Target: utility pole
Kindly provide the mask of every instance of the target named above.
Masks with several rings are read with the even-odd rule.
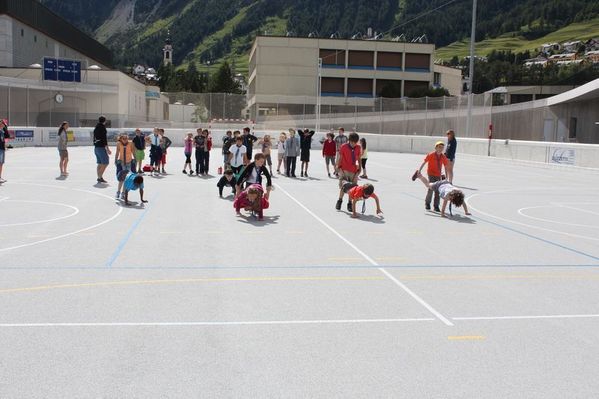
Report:
[[[468,81],[468,107],[467,122],[466,137],[471,137],[472,129],[473,86],[474,66],[475,35],[476,25],[477,0],[473,0],[471,33],[470,44],[469,76]]]

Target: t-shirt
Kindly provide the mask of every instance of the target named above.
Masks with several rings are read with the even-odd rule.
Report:
[[[94,142],[94,146],[102,148],[107,147],[108,143],[107,138],[107,132],[106,128],[104,124],[98,123],[95,128],[93,134]]]
[[[348,191],[349,198],[350,200],[357,199],[364,199],[364,187],[362,186],[355,186]],[[376,194],[374,193],[367,198],[377,198]]]
[[[332,140],[325,140],[323,144],[323,155],[331,157],[335,157],[337,149],[336,148],[336,143]]]
[[[64,131],[59,131],[58,136],[58,150],[64,151],[67,150],[67,132],[63,130]]]
[[[193,140],[188,138],[184,140],[184,153],[191,154],[192,150]]]
[[[285,141],[281,142],[282,141],[279,141],[277,146],[278,154],[284,154],[285,152]]]
[[[145,136],[142,134],[138,136],[136,135],[132,140],[134,145],[137,150],[144,150],[145,148]]]
[[[222,153],[224,154],[228,154],[231,146],[234,145],[235,142],[233,138],[234,137],[224,136],[222,140],[223,140]]]
[[[361,159],[368,159],[368,149],[362,149],[362,152]]]
[[[244,154],[246,154],[247,150],[245,146],[243,145],[240,146],[234,145],[232,147],[231,145],[229,152],[234,155],[233,156],[230,162],[232,167],[238,167],[243,165],[244,158]]]
[[[134,180],[138,175],[135,173],[130,172],[126,177],[124,183],[124,190],[127,191],[135,191],[140,188],[143,190],[144,188],[144,184],[142,183],[141,185],[137,186],[134,182]]]
[[[262,153],[266,155],[270,154],[271,150],[272,144],[271,142],[267,142],[265,140],[262,144]]]
[[[437,190],[439,194],[442,199],[445,199],[448,194],[454,190],[457,188],[448,182],[449,181],[444,180],[440,182],[439,182],[437,186]]]
[[[441,166],[447,166],[448,162],[447,157],[443,154],[438,154],[434,151],[428,154],[427,154],[424,160],[427,164],[427,174],[430,176],[441,177]]]
[[[361,154],[361,147],[355,145],[352,149],[351,144],[347,143],[342,145],[339,151],[340,160],[339,164],[341,169],[348,172],[352,173],[356,173],[359,169],[358,164]]]
[[[457,148],[457,141],[454,137],[453,139],[448,139],[446,150],[445,154],[448,159],[453,161],[455,159],[455,155]]]
[[[339,151],[342,145],[348,142],[348,136],[344,135],[338,135],[334,140],[336,144],[337,151]]]
[[[152,146],[160,146],[160,142],[161,138],[160,135],[151,135],[150,137],[150,141]]]

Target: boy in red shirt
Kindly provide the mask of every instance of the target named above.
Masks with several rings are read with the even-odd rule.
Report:
[[[427,166],[428,182],[433,183],[442,180],[442,171],[443,167],[447,168],[448,162],[447,157],[443,154],[444,144],[442,141],[438,141],[435,145],[435,151],[427,154],[419,169],[416,171],[412,177],[413,182],[418,176],[418,175],[422,170],[425,164]],[[431,207],[430,205],[433,193],[434,193],[434,211],[439,213],[440,198],[438,192],[431,189],[429,189],[425,199],[425,209],[430,211]]]
[[[365,203],[366,199],[371,198],[375,200],[377,209],[376,210],[377,215],[382,213],[378,196],[374,192],[374,186],[371,184],[365,184],[361,186],[351,183],[343,183],[343,192],[348,194],[349,200],[352,205],[352,218],[357,218],[358,216],[356,212],[356,203],[359,201],[364,201],[362,213],[364,213],[365,207]]]
[[[340,210],[342,205],[344,192],[343,189],[343,184],[347,182],[355,184],[361,171],[361,165],[360,161],[361,153],[361,147],[358,145],[359,137],[358,133],[351,133],[348,138],[348,142],[342,145],[339,150],[339,158],[336,163],[336,168],[339,178],[339,198],[336,204],[336,209]],[[350,200],[347,206],[348,211],[353,213],[352,203]]]
[[[326,139],[323,143],[323,148],[322,150],[323,158],[325,158],[325,162],[327,170],[328,176],[331,177],[331,174],[329,168],[329,164],[335,167],[336,149],[336,144],[334,140],[334,133],[327,133]]]

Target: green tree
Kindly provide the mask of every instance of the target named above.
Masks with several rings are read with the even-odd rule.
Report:
[[[215,93],[241,94],[241,90],[239,85],[234,79],[233,74],[229,65],[227,62],[224,62],[214,76],[210,78],[210,87],[209,85],[210,92]]]
[[[198,93],[202,92],[202,88],[200,78],[195,62],[191,61],[189,64],[187,69],[185,73],[185,90],[194,93]]]

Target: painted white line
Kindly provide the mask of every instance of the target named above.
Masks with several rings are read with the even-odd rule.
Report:
[[[108,218],[103,221],[88,227],[72,232],[64,234],[50,238],[16,246],[4,248],[0,248],[0,253],[8,251],[27,247],[52,241],[57,240],[91,230],[101,226],[110,222],[118,217],[122,212],[123,208],[119,206],[117,211],[112,217]],[[109,199],[113,202],[115,200],[111,197],[103,194],[85,190],[75,189],[62,187],[58,186],[46,185],[27,183],[13,183],[16,184],[28,185],[46,187],[67,190],[79,191],[88,193]]]
[[[571,209],[579,211],[583,213],[585,213],[599,216],[599,213],[591,211],[586,209],[582,209],[577,207],[564,205],[561,205],[562,207]],[[594,205],[596,205],[595,203]]]
[[[452,317],[453,320],[460,321],[465,321],[472,320],[470,321],[493,320],[516,320],[539,319],[561,319],[584,318],[599,318],[599,314],[582,314],[578,315],[542,315],[520,316],[499,316],[495,317],[491,316],[487,317]]]
[[[537,206],[521,208],[516,212],[522,216],[534,220],[550,223],[558,224],[567,226],[582,227],[594,229],[599,229],[599,226],[595,226],[584,224],[570,223],[557,221],[549,219],[542,218],[531,216],[525,213],[525,211],[533,209],[554,208],[566,208],[579,210],[579,209],[567,206],[557,205],[544,205],[542,206]]]
[[[67,215],[50,219],[41,220],[28,222],[18,223],[4,224],[0,225],[0,227],[11,227],[24,226],[38,224],[47,223],[69,218],[79,213],[79,209],[77,207],[62,203],[49,202],[41,201],[17,200],[6,200],[6,202],[10,202],[29,203],[38,204],[55,205],[70,208],[74,211]]]
[[[499,193],[517,192],[521,191],[540,190],[545,190],[550,191],[546,188],[525,188],[523,189],[516,189],[500,190],[492,191],[481,193],[477,193],[469,196],[466,200],[467,206],[476,212],[476,213],[509,223],[543,231],[564,235],[572,237],[595,241],[599,241],[599,238],[589,237],[587,236],[569,233],[559,230],[549,229],[525,223],[519,222],[513,220],[500,217],[493,214],[487,213],[477,208],[472,204],[472,200],[483,195],[487,195]]]
[[[322,219],[309,209],[278,184],[274,184],[278,188],[293,201],[339,238],[349,246],[373,266],[377,266],[379,271],[386,276],[415,300],[441,321],[448,326],[452,326],[454,325],[449,319],[444,316],[405,285],[393,276],[383,268],[373,259],[348,240]]]
[[[212,322],[208,321],[204,322],[108,322],[104,323],[98,322],[85,323],[81,322],[63,323],[1,323],[0,328],[28,328],[51,327],[172,327],[217,326],[225,326],[280,325],[332,324],[357,324],[380,323],[422,322],[435,321],[435,318],[407,318],[405,319],[357,319],[323,320],[284,320],[262,321],[216,321]]]

